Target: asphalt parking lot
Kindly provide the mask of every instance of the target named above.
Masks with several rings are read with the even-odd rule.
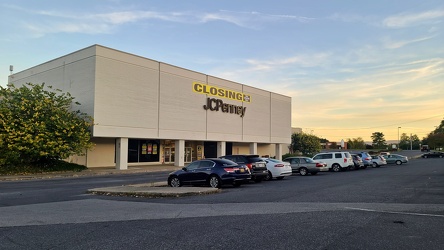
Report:
[[[0,232],[8,238],[0,237],[0,243],[4,249],[34,249],[37,244],[41,248],[88,249],[123,249],[130,241],[132,249],[143,249],[148,245],[152,249],[178,248],[183,249],[240,249],[251,248],[251,242],[255,242],[255,249],[438,249],[444,245],[444,234],[442,227],[444,220],[444,159],[416,159],[402,166],[391,165],[385,167],[335,173],[329,172],[305,176],[294,175],[285,179],[244,185],[238,188],[227,186],[215,194],[177,197],[146,197],[93,195],[85,193],[87,189],[142,184],[165,180],[168,172],[100,175],[85,177],[44,179],[0,182]],[[221,238],[230,240],[214,241]]]

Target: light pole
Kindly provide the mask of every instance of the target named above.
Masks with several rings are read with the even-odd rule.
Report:
[[[397,150],[399,151],[400,139],[399,135],[399,131],[401,127],[398,127],[398,146]]]

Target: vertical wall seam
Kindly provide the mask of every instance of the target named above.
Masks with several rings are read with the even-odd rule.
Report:
[[[208,140],[208,109],[207,111],[206,109],[205,114],[206,128],[205,135],[205,139]],[[205,77],[206,75],[206,83],[208,86],[208,76],[206,73]],[[206,93],[206,97],[208,98],[208,96]]]
[[[160,67],[161,63],[159,61],[158,66],[158,117],[157,119],[158,123],[157,134],[157,138],[161,139],[160,138],[160,109],[161,105],[160,101],[161,95],[161,76]]]
[[[242,121],[241,125],[242,141],[243,143],[244,141],[244,117],[241,117]],[[244,84],[240,84],[242,85],[242,93],[244,93]],[[244,101],[242,101],[242,108],[244,108]]]
[[[273,132],[272,127],[272,107],[273,109],[272,104],[272,94],[270,91],[270,112],[269,116],[270,126],[270,130],[269,141],[271,144],[272,140],[272,130]]]

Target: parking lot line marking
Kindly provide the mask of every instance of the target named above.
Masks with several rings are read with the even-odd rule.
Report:
[[[417,213],[403,212],[385,211],[381,211],[370,209],[355,208],[349,207],[345,207],[345,209],[357,210],[361,211],[374,212],[383,213],[398,214],[409,215],[422,216],[439,217],[443,217],[444,219],[444,215],[434,214],[427,214]]]

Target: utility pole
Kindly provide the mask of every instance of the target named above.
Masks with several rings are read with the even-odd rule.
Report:
[[[399,129],[402,127],[398,127],[398,140],[397,151],[399,151],[400,142],[399,131]]]

